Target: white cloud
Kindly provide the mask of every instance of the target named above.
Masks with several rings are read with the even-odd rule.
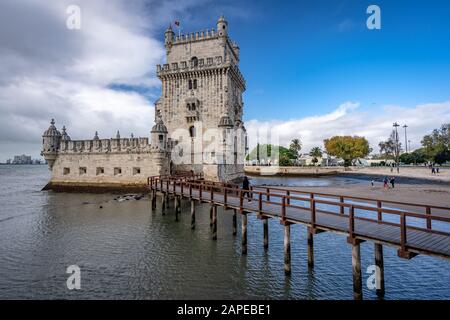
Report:
[[[2,0],[0,15],[0,162],[17,153],[30,153],[36,158],[39,153],[42,132],[49,126],[50,118],[55,118],[58,127],[67,126],[69,135],[75,139],[91,138],[97,129],[101,137],[113,137],[119,128],[122,135],[148,136],[154,120],[154,107],[148,96],[134,92],[113,90],[114,86],[137,86],[147,92],[157,91],[160,85],[155,73],[155,65],[163,60],[165,53],[160,33],[155,35],[155,31],[189,6],[193,6],[197,2],[169,1],[160,2],[137,0],[132,2],[124,0],[79,0],[75,1],[63,0],[54,1],[26,0],[22,1]],[[66,7],[73,3],[81,8],[81,30],[69,30],[66,26]]]
[[[250,148],[254,147],[259,140],[261,144],[267,142],[267,131],[271,132],[270,136],[273,142],[288,146],[292,139],[300,137],[303,144],[302,152],[308,152],[312,147],[319,146],[323,148],[323,140],[335,135],[356,135],[366,137],[374,151],[378,153],[378,142],[387,138],[392,130],[392,124],[396,121],[402,125],[406,123],[408,127],[408,140],[411,140],[411,148],[420,147],[420,141],[425,134],[429,133],[432,129],[437,128],[442,124],[450,121],[450,102],[422,104],[414,107],[389,106],[377,107],[362,111],[359,103],[351,102],[346,102],[330,113],[323,115],[283,121],[265,121],[251,120],[246,123],[249,139]],[[401,141],[404,145],[404,130],[399,127]]]

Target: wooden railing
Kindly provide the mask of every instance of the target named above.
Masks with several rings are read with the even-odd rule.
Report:
[[[344,216],[348,218],[348,231],[350,239],[358,236],[355,224],[355,220],[367,221],[378,224],[400,227],[400,246],[403,251],[408,249],[407,230],[418,230],[429,233],[450,236],[450,232],[436,229],[432,222],[437,221],[450,224],[450,208],[438,206],[361,197],[348,196],[326,193],[305,191],[262,186],[254,186],[249,190],[244,190],[238,186],[225,183],[200,180],[200,175],[187,175],[185,176],[161,176],[148,178],[149,188],[171,193],[178,193],[177,186],[182,196],[192,197],[192,191],[197,189],[199,200],[205,202],[217,202],[217,196],[222,195],[220,204],[226,206],[237,206],[241,210],[254,211],[261,215],[275,215],[280,217],[283,222],[289,220],[295,222],[295,218],[288,216],[288,210],[292,208],[305,211],[309,211],[310,215],[309,223],[312,228],[321,227],[317,222],[317,213]],[[250,192],[250,198],[257,202],[257,209],[244,204],[245,192]],[[397,208],[385,208],[383,204],[407,207],[425,211],[424,213],[414,212]],[[425,221],[426,227],[414,226],[408,223],[408,218],[414,218]],[[398,216],[400,222],[385,221],[382,214]],[[376,214],[376,219],[359,215],[357,211],[372,212]],[[265,209],[265,204],[279,207],[279,213]],[[442,210],[447,217],[432,214],[433,210]],[[323,205],[330,207],[335,207],[336,211],[317,207]],[[230,202],[230,198],[239,199],[238,203]],[[373,206],[367,205],[367,202],[376,204]],[[207,199],[205,191],[209,191]],[[303,202],[305,205],[298,204]]]

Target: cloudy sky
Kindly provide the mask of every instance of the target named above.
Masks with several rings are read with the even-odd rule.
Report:
[[[72,139],[92,138],[96,129],[101,137],[113,137],[118,129],[123,136],[148,136],[154,117],[153,103],[158,98],[160,86],[155,74],[155,65],[164,61],[163,32],[169,23],[180,19],[183,31],[193,31],[214,27],[218,16],[223,13],[229,21],[231,37],[239,42],[241,49],[241,69],[247,80],[247,91],[245,95],[245,120],[253,146],[260,129],[269,128],[279,136],[281,144],[288,144],[292,138],[301,137],[305,151],[314,146],[321,146],[324,138],[339,134],[365,135],[376,150],[377,142],[389,136],[393,121],[407,123],[412,146],[418,147],[422,136],[442,123],[450,121],[450,23],[444,12],[450,12],[449,2],[437,1],[433,6],[429,2],[411,1],[381,2],[383,24],[381,30],[369,31],[365,26],[367,1],[346,0],[338,1],[303,1],[282,5],[274,1],[233,1],[195,0],[187,1],[107,0],[1,0],[0,6],[0,162],[22,152],[38,158],[41,146],[41,135],[54,117],[60,129],[65,124]],[[77,4],[81,10],[81,30],[67,29],[67,6]]]

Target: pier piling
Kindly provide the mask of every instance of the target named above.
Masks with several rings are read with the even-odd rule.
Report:
[[[217,240],[217,206],[214,205],[210,208],[212,208],[212,224],[213,222],[212,238],[213,240]]]
[[[165,215],[166,207],[166,200],[167,194],[168,193],[164,192],[162,198],[162,215]]]
[[[264,249],[267,250],[269,246],[269,238],[268,229],[269,231],[268,222],[268,218],[264,218],[263,221],[264,240]]]
[[[193,231],[195,228],[195,200],[191,199],[191,228]]]
[[[247,253],[247,214],[241,212],[242,219],[242,223],[241,248],[241,253],[244,255],[248,254]]]
[[[210,228],[213,224],[213,205],[212,203],[209,210],[210,222]]]
[[[354,299],[357,300],[362,300],[362,282],[361,265],[360,244],[359,242],[355,242],[352,246],[352,265],[353,279],[353,283]]]
[[[290,224],[285,222],[284,227],[284,270],[286,275],[290,275],[291,273],[291,254],[290,233]]]
[[[179,221],[178,217],[178,213],[180,204],[179,201],[180,203],[178,196],[175,196],[174,199],[174,205],[175,209],[174,207],[175,215],[175,221]]]
[[[383,247],[381,244],[375,243],[375,249],[374,247],[375,255],[375,264],[377,268],[376,269],[376,292],[377,296],[382,297],[385,295],[385,291],[384,270],[384,264],[383,251]]]
[[[314,244],[313,246],[314,240],[314,233],[311,227],[308,227],[307,233],[307,237],[308,255],[308,266],[309,268],[313,268],[314,266]]]
[[[233,223],[232,222],[233,226],[233,236],[236,236],[237,232],[237,210],[235,209],[233,209],[233,215],[232,219]]]
[[[154,190],[152,194],[152,202],[151,200],[152,209],[156,209],[156,190]]]

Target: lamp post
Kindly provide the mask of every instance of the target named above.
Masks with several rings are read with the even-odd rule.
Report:
[[[399,173],[399,155],[400,151],[399,146],[398,132],[398,128],[400,125],[396,122],[393,123],[393,124],[395,135],[395,150],[396,156],[395,154],[396,159],[396,163],[397,173]]]
[[[407,127],[408,127],[406,124],[404,125],[403,126],[405,133],[405,152],[408,153],[408,147],[407,132]]]

